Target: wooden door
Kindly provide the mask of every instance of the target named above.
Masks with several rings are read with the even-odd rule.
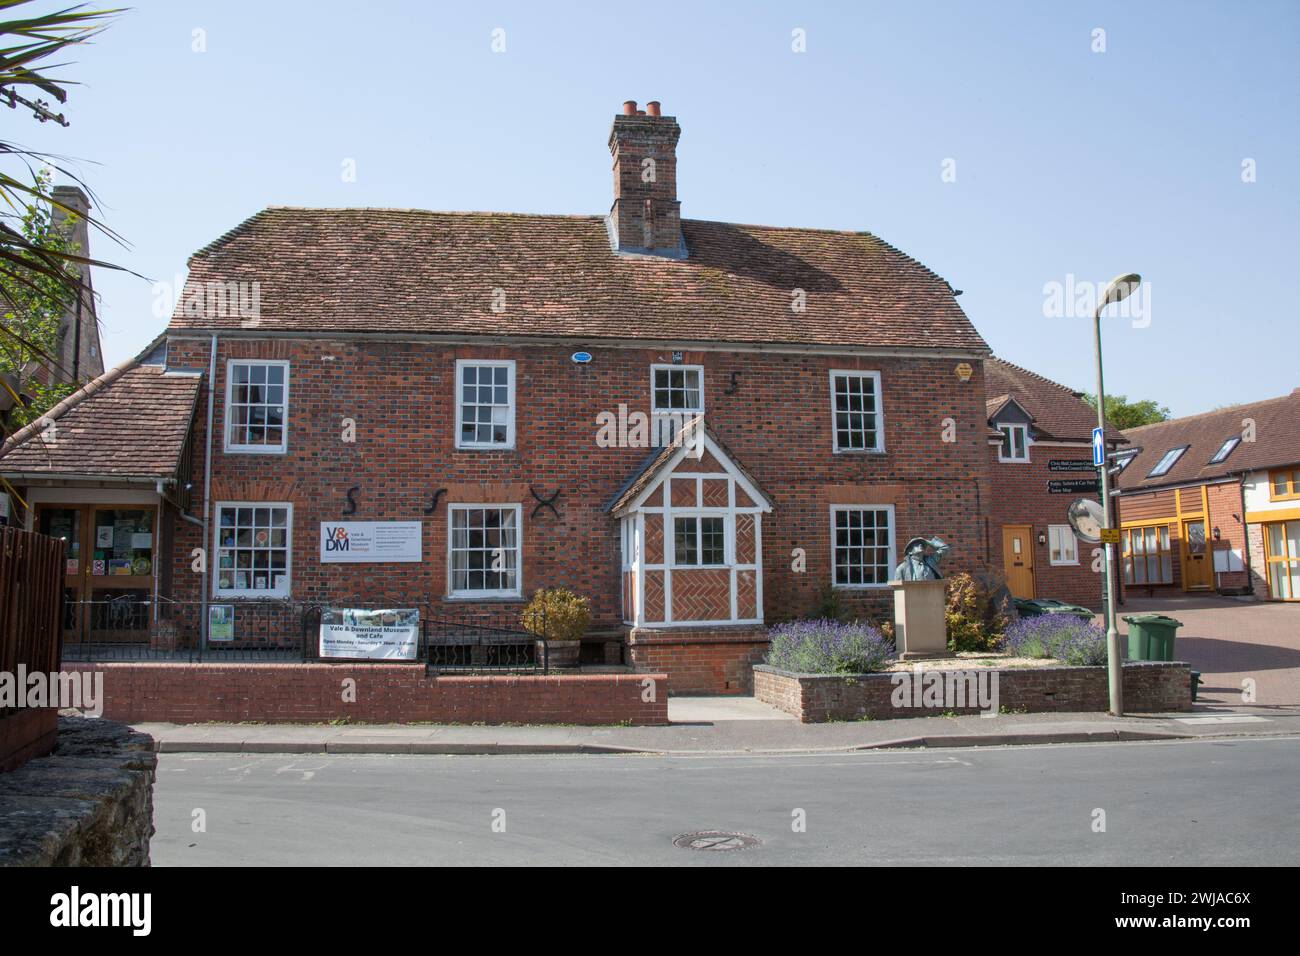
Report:
[[[1183,551],[1183,590],[1207,589],[1211,587],[1213,571],[1212,560],[1206,539],[1206,522],[1202,519],[1190,519],[1183,522],[1182,547]]]
[[[84,639],[86,624],[85,603],[88,599],[90,566],[88,558],[90,551],[88,538],[89,508],[83,505],[54,505],[38,504],[36,508],[35,531],[65,541],[65,572],[64,643],[78,643]]]
[[[1014,597],[1019,598],[1031,599],[1035,597],[1034,554],[1032,527],[1027,525],[1003,525],[1003,548],[1005,577],[1009,588]]]

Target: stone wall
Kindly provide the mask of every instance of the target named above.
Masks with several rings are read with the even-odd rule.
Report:
[[[60,716],[57,748],[52,755],[34,760],[14,771],[0,775],[0,866],[149,866],[149,844],[153,831],[152,793],[156,764],[152,738],[114,721]]]
[[[895,707],[892,700],[895,689],[894,673],[846,675],[795,674],[765,665],[754,666],[755,698],[797,717],[804,722],[932,716],[948,713],[979,713],[978,706]],[[998,707],[1010,712],[1105,712],[1109,705],[1106,667],[1052,667],[984,670],[998,674]],[[1130,713],[1183,711],[1191,709],[1190,666],[1182,662],[1133,662],[1123,665],[1124,707]],[[925,673],[950,673],[936,668]],[[960,672],[967,675],[978,670],[973,668]]]

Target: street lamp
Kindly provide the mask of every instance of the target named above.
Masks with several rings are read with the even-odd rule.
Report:
[[[1097,413],[1101,439],[1100,487],[1104,530],[1112,527],[1110,497],[1109,462],[1106,453],[1105,429],[1106,425],[1105,400],[1101,337],[1101,313],[1106,306],[1123,300],[1141,284],[1141,277],[1136,274],[1125,274],[1114,279],[1108,284],[1094,312],[1094,334],[1097,393]],[[1108,533],[1103,531],[1103,547],[1105,551],[1105,612],[1107,631],[1107,648],[1110,713],[1116,717],[1123,714],[1123,702],[1121,660],[1115,610],[1116,593],[1115,570],[1116,562],[1112,541],[1106,540]]]

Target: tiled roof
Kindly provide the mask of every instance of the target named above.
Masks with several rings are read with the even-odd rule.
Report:
[[[992,415],[1009,399],[1013,399],[1032,417],[1035,438],[1091,442],[1092,429],[1096,427],[1096,411],[1081,397],[1081,393],[1013,364],[997,358],[988,358],[984,364],[988,414]],[[1123,435],[1108,425],[1107,438],[1122,443]]]
[[[1286,396],[1222,409],[1127,430],[1124,437],[1142,450],[1119,475],[1120,489],[1127,491],[1220,478],[1234,473],[1300,463],[1300,388]],[[1242,435],[1247,426],[1246,419],[1254,423],[1254,442],[1241,441],[1223,462],[1211,465],[1210,461],[1228,438]],[[1168,451],[1184,445],[1189,447],[1165,475],[1148,478],[1149,473]]]
[[[0,474],[8,476],[23,474],[123,477],[170,477],[177,472],[180,456],[193,416],[201,382],[200,375],[167,373],[162,366],[143,364],[136,358],[105,373],[53,408],[47,417],[54,420],[54,438],[38,422],[18,431],[0,449]]]
[[[188,283],[171,321],[171,330],[206,328],[314,333],[377,332],[513,336],[958,350],[982,355],[988,347],[958,305],[947,282],[916,261],[870,234],[682,220],[689,256],[685,261],[613,253],[604,219],[594,217],[377,209],[314,209],[271,207],[253,216],[191,257]],[[211,283],[259,282],[260,315],[252,322],[229,307],[224,315],[186,314]],[[806,312],[792,309],[798,289],[806,296]],[[494,289],[505,295],[494,312]]]
[[[652,450],[604,508],[607,513],[618,514],[634,501],[643,491],[654,486],[663,476],[682,444],[687,442],[688,429],[698,427],[701,418],[692,418],[677,435],[678,445],[666,445]],[[716,452],[739,472],[759,498],[758,504],[769,510],[772,505],[772,498],[748,469],[738,460],[734,454],[719,438],[711,426],[704,422],[704,432]]]

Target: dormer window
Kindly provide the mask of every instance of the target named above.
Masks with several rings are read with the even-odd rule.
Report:
[[[1006,423],[1001,423],[996,426],[1003,436],[998,455],[999,462],[1029,462],[1028,448],[1029,444],[1028,431],[1028,426],[1024,424]]]
[[[1169,472],[1173,466],[1187,449],[1189,447],[1185,445],[1171,449],[1165,453],[1153,469],[1149,473],[1147,477],[1157,477],[1162,476]]]
[[[1224,441],[1209,463],[1214,464],[1220,463],[1227,459],[1235,449],[1242,439],[1238,436],[1233,436]]]

